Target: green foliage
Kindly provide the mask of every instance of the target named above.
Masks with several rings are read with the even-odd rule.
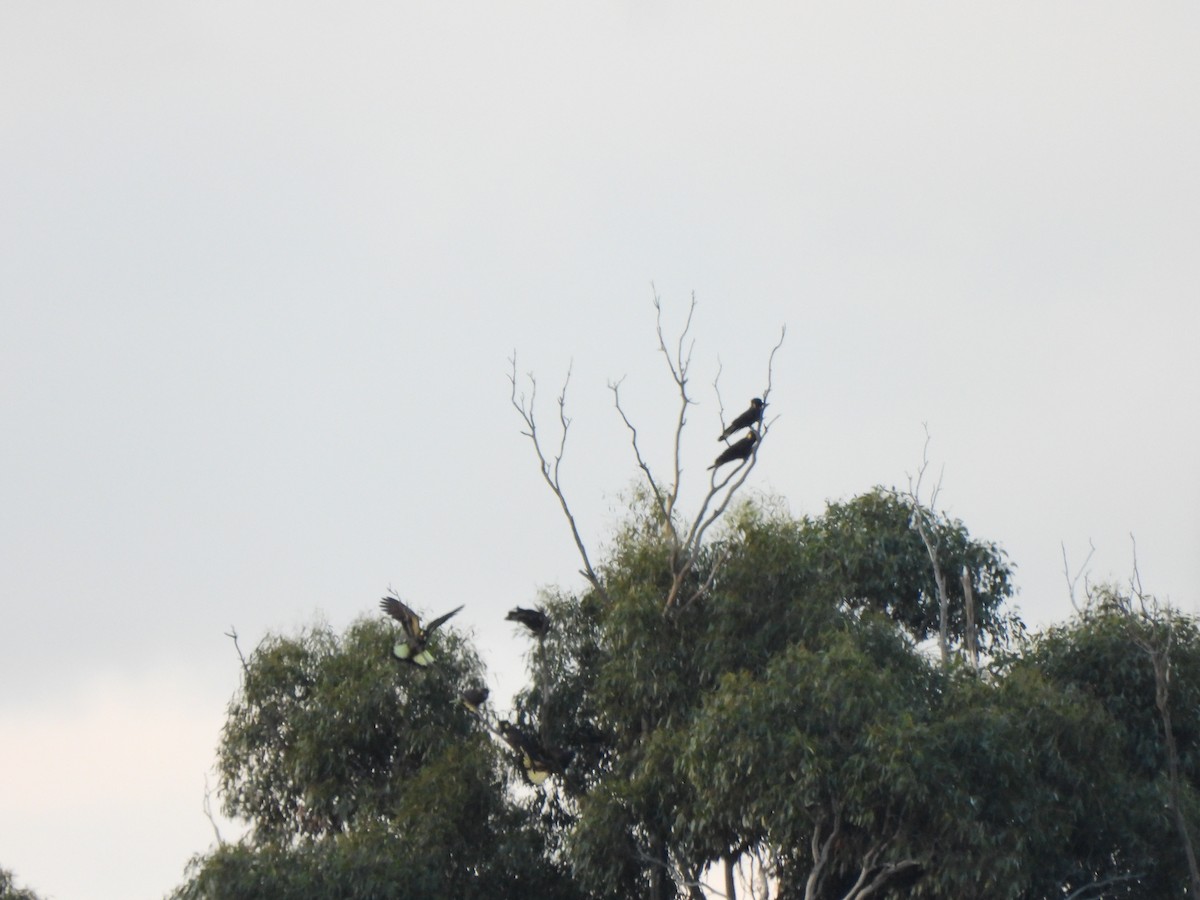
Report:
[[[937,630],[938,606],[929,555],[911,523],[913,510],[893,492],[877,490],[802,520],[749,504],[736,511],[697,564],[688,598],[719,559],[719,574],[694,602],[663,613],[672,560],[652,510],[635,511],[600,567],[605,591],[544,597],[556,627],[532,659],[534,686],[520,698],[522,715],[578,754],[553,803],[561,850],[593,897],[670,896],[707,867],[754,849],[773,859],[779,897],[843,898],[884,871],[876,896],[1052,898],[1097,884],[1109,896],[1177,896],[1187,880],[1163,805],[1161,742],[1155,734],[1153,673],[1125,634],[1111,633],[1112,646],[1093,649],[1095,624],[1069,626],[1031,643],[1006,603],[1012,592],[1010,567],[998,546],[973,539],[960,521],[927,519],[946,572],[970,571],[987,670],[981,676],[957,661],[946,669],[918,647]],[[1192,772],[1200,680],[1191,681],[1193,660],[1180,658],[1179,702],[1189,706],[1177,729]],[[950,578],[952,643],[963,646],[966,618],[957,577]],[[814,864],[813,840],[828,856]]]
[[[926,546],[911,522],[916,512],[910,502],[893,491],[879,488],[846,502],[830,504],[823,518],[804,521],[806,537],[815,547],[814,569],[830,593],[852,605],[878,610],[897,622],[919,641],[938,633],[939,607],[933,571]],[[950,633],[960,641],[965,633],[966,617],[959,575],[965,568],[971,573],[976,606],[976,619],[981,635],[981,650],[997,650],[1022,629],[1018,619],[1002,607],[1012,594],[1011,571],[1003,551],[995,543],[974,541],[961,521],[934,517],[926,510],[950,597]]]
[[[1103,805],[1106,817],[1113,823],[1114,836],[1106,844],[1096,840],[1095,845],[1112,847],[1121,867],[1136,874],[1145,896],[1170,896],[1177,893],[1184,862],[1179,834],[1167,811],[1169,803],[1163,723],[1155,704],[1156,687],[1153,663],[1138,639],[1170,648],[1169,699],[1173,733],[1179,756],[1184,814],[1195,836],[1200,825],[1200,631],[1194,618],[1175,612],[1146,617],[1128,615],[1130,598],[1113,587],[1101,587],[1075,621],[1050,629],[1033,639],[1027,651],[1013,665],[1015,674],[1032,667],[1078,704],[1088,703],[1104,710],[1106,726],[1103,747],[1109,758],[1108,794]]]
[[[15,877],[11,871],[0,868],[0,900],[39,900],[38,895],[28,888],[21,888],[16,885]]]
[[[294,638],[270,637],[249,657],[242,690],[231,705],[218,756],[226,813],[246,818],[253,826],[249,839],[193,861],[188,882],[175,895],[180,900],[207,898],[376,898],[420,896],[569,898],[576,896],[558,866],[546,857],[541,839],[524,811],[509,800],[507,770],[494,742],[457,699],[463,688],[482,680],[482,667],[472,648],[451,630],[438,632],[432,648],[438,662],[427,670],[405,665],[392,657],[393,629],[380,621],[358,621],[342,636],[316,627]]]
[[[1162,720],[1155,708],[1155,673],[1145,646],[1170,646],[1173,729],[1184,781],[1181,804],[1186,822],[1200,823],[1200,632],[1189,617],[1129,617],[1127,598],[1102,592],[1081,618],[1031,639],[1006,604],[1012,592],[1010,567],[998,546],[972,538],[960,521],[926,517],[946,573],[970,572],[985,668],[978,673],[954,652],[948,666],[921,648],[937,628],[938,603],[928,552],[912,525],[913,509],[893,491],[876,490],[803,519],[755,504],[736,509],[702,551],[676,606],[663,611],[675,561],[654,507],[642,498],[596,568],[602,586],[582,594],[546,591],[540,601],[553,626],[530,646],[530,686],[517,697],[516,724],[572,762],[542,788],[513,788],[515,770],[503,749],[454,698],[484,674],[472,649],[452,628],[434,635],[435,666],[421,671],[391,658],[392,629],[378,622],[357,622],[341,637],[321,628],[265,641],[249,660],[243,689],[231,705],[219,755],[225,808],[253,824],[251,837],[195,861],[179,899],[263,897],[650,898],[699,897],[696,879],[713,866],[751,852],[771,861],[774,897],[825,900],[897,897],[1031,900],[1183,896],[1188,877],[1166,781]],[[956,576],[951,578],[951,638],[956,651],[965,643],[966,618]]]

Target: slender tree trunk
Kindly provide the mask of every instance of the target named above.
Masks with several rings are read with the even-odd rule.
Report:
[[[726,900],[737,900],[734,872],[736,863],[736,858],[732,855],[726,855],[724,858],[724,870],[725,890]]]
[[[674,880],[669,876],[668,856],[665,846],[661,839],[654,837],[651,852],[655,861],[650,867],[650,900],[672,900],[675,894],[675,887]]]
[[[966,641],[968,652],[974,671],[978,674],[979,666],[978,631],[976,620],[976,608],[970,570],[964,565],[961,576],[961,582],[963,590],[966,624]]]

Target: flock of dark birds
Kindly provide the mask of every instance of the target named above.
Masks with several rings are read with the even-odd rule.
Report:
[[[503,719],[492,722],[483,708],[490,694],[488,688],[481,686],[466,689],[458,700],[495,735],[505,742],[517,755],[522,775],[528,784],[541,785],[552,775],[561,775],[573,756],[572,752],[546,746],[542,740]],[[395,595],[382,597],[380,604],[382,611],[400,623],[403,632],[393,645],[393,655],[400,661],[422,668],[428,668],[434,660],[427,647],[432,633],[463,609],[462,605],[422,625],[416,613]],[[728,462],[744,461],[751,456],[760,438],[758,430],[766,405],[761,398],[753,398],[748,409],[733,420],[717,439],[728,442],[730,436],[743,429],[748,431],[740,440],[728,445],[708,469],[713,470]],[[549,633],[551,621],[542,609],[518,607],[506,614],[506,619],[524,626],[539,642]]]

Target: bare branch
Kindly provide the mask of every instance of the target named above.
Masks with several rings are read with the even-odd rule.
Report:
[[[557,398],[561,435],[557,454],[552,467],[538,435],[535,413],[537,383],[531,372],[527,375],[530,385],[530,393],[528,401],[523,393],[518,397],[516,363],[516,355],[514,350],[509,377],[511,388],[511,402],[525,423],[528,430],[521,432],[533,442],[543,478],[557,498],[570,527],[571,532],[584,566],[581,573],[601,595],[606,596],[601,582],[592,565],[575,519],[562,489],[559,472],[571,421],[565,414],[565,401],[572,370],[569,366],[562,390]]]
[[[774,360],[777,352],[782,346],[786,336],[786,324],[782,326],[779,339],[771,351],[768,358],[767,385],[763,392],[762,397],[765,405],[773,387],[773,372]]]
[[[691,866],[687,866],[677,860],[672,861],[659,858],[639,847],[636,851],[635,858],[640,862],[648,866],[652,866],[666,873],[681,887],[687,888],[690,896],[704,898],[706,890],[716,897],[726,898],[726,894],[704,883],[700,877],[701,873]]]
[[[202,809],[212,828],[218,845],[224,846],[224,842],[214,817],[211,804],[211,789],[208,780],[207,772],[204,776],[204,792]]]
[[[250,672],[246,658],[240,648],[237,631],[235,627],[231,625],[231,631],[224,634],[231,638],[234,644],[243,672],[245,681],[248,683],[250,675]]]
[[[1064,567],[1064,575],[1067,581],[1070,602],[1077,613],[1082,613],[1082,609],[1077,601],[1076,588],[1080,578],[1084,576],[1088,565],[1096,549],[1094,544],[1089,538],[1089,551],[1082,564],[1073,576],[1071,575],[1064,541],[1060,543]]]
[[[630,433],[632,446],[637,464],[644,474],[650,489],[654,497],[657,509],[674,542],[675,538],[674,527],[671,517],[670,507],[673,502],[673,497],[664,498],[663,494],[645,459],[642,454],[638,442],[638,433],[635,426],[628,417],[621,405],[619,391],[623,378],[617,381],[609,383],[609,389],[613,392],[615,406]]]
[[[1144,877],[1141,872],[1121,875],[1114,875],[1088,884],[1076,889],[1062,900],[1083,900],[1088,892],[1097,891],[1096,900],[1103,896],[1104,889],[1111,886],[1125,882],[1139,880]]]
[[[919,861],[912,859],[906,859],[893,863],[887,864],[879,868],[870,882],[863,887],[856,893],[847,894],[847,900],[867,900],[886,887],[891,880],[896,877],[921,866]]]
[[[673,562],[673,574],[672,585],[663,606],[664,617],[675,607],[687,607],[711,588],[722,559],[715,561],[714,567],[700,588],[685,601],[681,602],[679,596],[683,583],[694,567],[706,532],[726,511],[736,493],[744,484],[756,463],[759,450],[775,420],[760,422],[755,432],[758,438],[749,457],[730,470],[722,477],[719,469],[713,469],[709,489],[679,548],[677,557]],[[774,359],[786,336],[786,326],[782,326],[779,340],[773,348],[768,358],[767,385],[761,397],[765,404],[772,388]],[[713,383],[720,405],[719,374]],[[724,429],[723,403],[721,421]]]
[[[944,466],[931,493],[928,508],[920,500],[921,486],[929,463],[928,452],[931,436],[927,425],[925,425],[926,439],[923,447],[922,460],[915,481],[910,475],[908,496],[913,506],[912,522],[925,546],[932,565],[939,605],[939,644],[943,666],[948,666],[950,657],[949,642],[949,598],[945,576],[940,563],[940,540],[935,527],[937,499],[941,489]]]

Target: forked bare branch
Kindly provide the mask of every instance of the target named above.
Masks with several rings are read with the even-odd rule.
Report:
[[[250,670],[246,659],[240,647],[238,634],[235,627],[231,625],[230,631],[224,634],[233,641],[243,672],[245,680],[248,683],[250,675]]]
[[[696,306],[696,296],[692,295],[685,323],[679,335],[673,356],[667,346],[662,325],[662,309],[660,297],[655,291],[653,301],[656,312],[656,329],[660,351],[666,360],[679,393],[679,405],[674,434],[673,459],[674,464],[672,485],[667,495],[665,511],[669,521],[679,494],[682,476],[681,457],[681,441],[688,406],[693,403],[687,395],[687,382],[694,344],[694,339],[684,354],[684,344],[690,329]]]
[[[710,590],[724,557],[717,557],[707,578],[689,597],[681,600],[680,593],[684,583],[696,564],[705,533],[727,510],[733,498],[748,478],[757,461],[757,454],[775,419],[768,421],[761,421],[755,429],[756,441],[749,456],[722,476],[718,467],[713,469],[709,489],[683,540],[677,544],[677,549],[672,556],[672,584],[663,606],[664,616],[674,607],[686,608]],[[782,326],[779,340],[772,349],[768,358],[766,386],[760,398],[765,406],[773,387],[773,371],[774,359],[786,336],[786,326]],[[720,404],[719,371],[713,385]],[[724,428],[723,411],[720,419]]]
[[[1065,542],[1060,542],[1063,560],[1063,567],[1064,575],[1067,581],[1070,602],[1077,613],[1082,613],[1083,609],[1077,600],[1076,590],[1080,579],[1084,578],[1085,590],[1085,596],[1087,591],[1086,573],[1088,565],[1096,550],[1094,543],[1089,539],[1089,551],[1083,562],[1074,575],[1071,575]]]
[[[532,373],[526,374],[530,387],[528,397],[522,392],[518,398],[516,351],[510,359],[511,402],[526,425],[525,436],[529,437],[535,449],[543,478],[556,496],[567,520],[584,567],[580,572],[603,597],[604,590],[600,580],[592,565],[576,521],[561,485],[560,470],[571,420],[565,413],[566,396],[572,371],[569,366],[562,389],[557,398],[559,415],[560,435],[558,450],[551,464],[538,433],[535,410],[536,402],[537,382]]]
[[[672,608],[688,605],[711,590],[718,571],[729,554],[717,554],[710,570],[688,598],[680,598],[683,586],[696,567],[706,531],[723,515],[755,466],[759,447],[772,422],[761,421],[752,426],[757,440],[748,456],[724,474],[714,467],[709,489],[691,523],[681,527],[675,516],[682,483],[682,436],[689,406],[694,403],[687,390],[695,342],[689,338],[696,307],[695,296],[691,298],[686,318],[677,338],[669,342],[663,323],[662,302],[656,291],[653,297],[658,348],[666,362],[678,394],[678,408],[673,431],[672,469],[669,483],[658,480],[641,446],[639,431],[622,404],[621,388],[623,379],[608,383],[616,408],[629,433],[635,460],[650,492],[668,544],[672,583],[662,609],[665,616]],[[537,381],[528,373],[529,394],[519,393],[515,352],[510,361],[511,401],[527,428],[522,432],[532,440],[544,479],[559,500],[584,565],[582,574],[600,594],[604,593],[561,485],[560,472],[570,421],[564,409],[570,370],[558,399],[560,434],[557,454],[551,458],[538,431],[535,412]],[[786,325],[768,357],[766,386],[761,399],[765,402],[773,387],[773,363],[786,335]]]

